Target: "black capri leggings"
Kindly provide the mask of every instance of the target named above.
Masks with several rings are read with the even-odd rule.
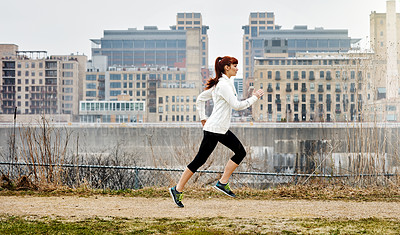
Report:
[[[246,152],[243,146],[237,137],[229,130],[225,134],[221,134],[204,131],[204,135],[198,152],[196,156],[192,162],[186,167],[194,173],[204,164],[215,148],[218,142],[222,143],[224,145],[233,151],[236,154],[230,159],[234,162],[239,165],[245,156]]]

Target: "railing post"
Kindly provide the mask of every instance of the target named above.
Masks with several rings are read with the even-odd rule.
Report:
[[[134,170],[135,178],[134,189],[139,189],[139,175],[138,177],[139,172],[137,167],[135,167]]]

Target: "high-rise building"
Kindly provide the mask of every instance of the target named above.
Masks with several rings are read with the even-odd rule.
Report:
[[[63,55],[47,56],[47,51],[15,51],[15,56],[12,55],[0,58],[1,65],[0,69],[1,75],[1,114],[13,114],[16,106],[18,114],[31,115],[57,115],[65,121],[71,121],[78,120],[78,116],[79,100],[82,99],[82,84],[85,73],[87,56],[79,55],[71,55],[67,56]],[[10,120],[6,115],[4,121]]]
[[[396,5],[394,0],[387,0],[387,13],[380,13],[372,12],[370,16],[370,32],[371,48],[375,54],[376,61],[380,61],[382,63],[376,63],[375,78],[374,84],[381,92],[378,91],[379,95],[376,100],[384,98],[392,99],[398,97],[399,77],[399,66],[397,62],[400,54],[400,46],[397,45],[400,41],[400,30],[397,29],[400,25],[400,13],[396,13]],[[381,93],[384,89],[386,93]]]
[[[208,68],[208,36],[207,32],[209,28],[209,26],[203,25],[203,22],[201,13],[187,12],[183,13],[178,13],[176,17],[176,25],[172,26],[171,25],[171,29],[176,30],[184,30],[192,28],[197,28],[201,29],[201,64],[202,68]]]
[[[253,61],[252,52],[253,49],[251,39],[257,37],[258,37],[261,31],[266,30],[274,30],[280,28],[280,26],[275,25],[275,16],[273,12],[251,12],[249,16],[249,21],[248,25],[242,26],[243,31],[244,29],[243,40],[243,69],[244,83],[246,83],[247,78],[251,76],[252,72],[252,59]]]
[[[143,31],[135,28],[130,28],[126,30],[104,30],[104,36],[100,39],[90,39],[93,43],[92,52],[92,56],[103,55],[108,57],[108,66],[152,66],[156,65],[160,66],[185,67],[187,58],[186,51],[187,47],[186,43],[187,39],[187,30],[160,30],[155,26],[145,26]]]
[[[197,113],[195,109],[195,99],[202,89],[202,74],[209,75],[202,64],[207,64],[208,49],[207,26],[202,25],[201,15],[198,13],[178,13],[176,26],[172,26],[170,30],[160,30],[156,27],[146,27],[142,30],[133,29],[123,30],[106,30],[102,39],[91,40],[98,46],[92,49],[93,58],[88,65],[84,87],[84,101],[118,101],[121,95],[127,96],[129,101],[143,102],[144,113],[141,119],[132,114],[128,119],[129,114],[112,114],[109,118],[106,113],[87,113],[86,110],[81,110],[81,121],[90,122],[99,121],[127,121],[132,122],[140,120],[148,122],[198,121]],[[183,24],[181,18],[183,14]]]
[[[351,48],[351,44],[359,41],[359,39],[351,39],[348,35],[348,30],[344,29],[328,29],[320,28],[310,29],[306,26],[296,26],[292,29],[283,29],[275,24],[274,18],[274,14],[270,13],[266,15],[270,24],[265,27],[260,25],[264,20],[259,20],[261,14],[262,18],[265,14],[257,13],[250,13],[249,25],[243,26],[244,32],[243,40],[244,76],[244,92],[245,96],[249,95],[253,87],[254,81],[254,58],[259,57],[295,57],[297,53],[301,53],[308,52],[312,53],[321,52],[348,52]]]
[[[368,82],[368,86],[370,89],[368,95],[368,109],[372,120],[383,121],[398,121],[400,116],[399,93],[400,93],[399,74],[400,65],[398,64],[398,60],[400,57],[400,32],[399,28],[400,24],[400,13],[396,13],[396,2],[393,0],[389,0],[385,3],[387,8],[386,13],[378,13],[374,11],[370,15],[370,42],[371,48],[374,53],[374,68],[371,72],[371,75]]]

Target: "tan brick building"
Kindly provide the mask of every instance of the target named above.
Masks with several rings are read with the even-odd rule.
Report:
[[[371,60],[369,54],[343,54],[333,53],[313,54],[305,53],[294,57],[272,58],[255,58],[255,75],[254,89],[264,89],[265,93],[264,97],[253,107],[253,117],[255,121],[263,121],[267,122],[286,121],[292,122],[297,121],[345,121],[362,120],[362,114],[363,104],[366,98],[366,77],[372,76],[369,71]]]
[[[46,51],[16,51],[14,56],[4,57],[0,58],[1,68],[1,113],[4,114],[13,114],[16,106],[18,114],[39,116],[44,115],[56,115],[64,121],[73,121],[78,120],[78,115],[79,101],[82,97],[82,83],[86,66],[86,56],[47,56]],[[8,115],[3,116],[2,120],[9,121]]]
[[[373,68],[370,82],[371,88],[370,99],[367,105],[367,109],[370,114],[368,119],[379,121],[396,121],[400,120],[400,104],[399,91],[400,87],[399,80],[399,73],[400,65],[398,61],[400,57],[400,30],[398,29],[400,25],[400,14],[396,12],[396,2],[393,0],[387,0],[387,13],[382,13],[372,12],[370,15],[370,40],[371,48],[374,53],[373,64]]]

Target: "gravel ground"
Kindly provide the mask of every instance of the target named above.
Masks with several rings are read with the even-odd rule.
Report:
[[[152,218],[202,218],[209,217],[242,218],[269,219],[278,218],[282,219],[313,218],[349,219],[376,218],[387,218],[400,219],[400,202],[368,202],[334,201],[290,200],[275,200],[225,199],[192,199],[188,197],[184,199],[185,208],[177,208],[170,198],[151,198],[108,196],[79,197],[73,196],[46,197],[24,196],[0,196],[0,215],[27,216],[52,216],[78,219],[94,217]]]

